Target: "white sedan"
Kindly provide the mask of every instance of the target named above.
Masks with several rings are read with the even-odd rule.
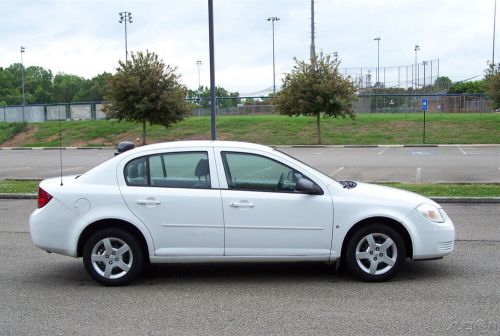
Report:
[[[336,181],[303,163],[275,149],[255,144],[219,141],[188,141],[149,145],[127,151],[105,162],[82,175],[44,180],[40,183],[37,208],[28,221],[32,240],[42,250],[82,258],[86,271],[96,281],[105,285],[123,285],[136,278],[146,263],[241,262],[342,261],[355,276],[368,281],[385,281],[394,276],[406,258],[417,260],[441,258],[453,251],[455,233],[454,225],[443,209],[435,202],[418,194],[387,187],[349,181]]]

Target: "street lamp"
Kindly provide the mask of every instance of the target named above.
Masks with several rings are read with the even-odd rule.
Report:
[[[376,79],[378,85],[379,83],[379,47],[381,38],[379,37],[377,37],[373,39],[376,41],[377,41],[377,70]]]
[[[419,82],[418,76],[418,72],[417,53],[420,49],[420,47],[419,45],[415,45],[414,52],[415,50],[415,90],[418,86],[418,80]]]
[[[120,18],[119,23],[124,23],[125,33],[125,48],[126,60],[126,64],[128,61],[128,55],[127,36],[127,22],[130,23],[134,22],[133,21],[131,12],[124,11],[119,13]]]
[[[25,103],[26,105],[25,96],[25,86],[24,73],[23,54],[25,51],[25,47],[21,46],[20,48],[21,58],[21,73],[22,91],[22,114],[23,120],[24,122],[25,114]]]
[[[196,62],[198,69],[198,100],[198,105],[200,105],[200,93],[201,89],[200,74],[200,66],[202,65],[202,61],[201,60],[197,60]]]
[[[271,21],[272,25],[272,33],[273,51],[273,92],[275,95],[276,90],[275,79],[275,44],[274,29],[274,25],[275,21],[279,21],[280,19],[280,18],[273,16],[275,17],[270,17],[266,20],[269,21]]]

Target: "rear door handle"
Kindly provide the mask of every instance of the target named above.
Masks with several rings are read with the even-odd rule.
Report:
[[[152,206],[161,204],[161,201],[160,201],[153,199],[147,199],[143,200],[137,200],[136,203],[142,205],[147,205]]]
[[[247,202],[231,202],[230,205],[231,207],[244,208],[250,208],[254,207],[254,204]]]

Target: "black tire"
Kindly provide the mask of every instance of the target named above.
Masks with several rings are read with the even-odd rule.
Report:
[[[120,286],[128,284],[136,278],[142,271],[144,264],[144,254],[136,238],[131,234],[124,230],[116,228],[111,228],[98,231],[91,236],[86,242],[83,249],[83,260],[84,266],[87,272],[92,279],[101,284],[107,286]],[[94,253],[94,261],[91,259]]]
[[[348,242],[345,252],[345,263],[351,273],[362,280],[372,282],[380,282],[389,280],[397,274],[406,257],[406,249],[404,241],[399,233],[393,228],[387,225],[381,224],[369,224],[362,227],[353,234]],[[359,259],[356,257],[359,251]],[[373,240],[368,237],[372,236]],[[392,243],[387,239],[391,239]],[[386,241],[386,245],[382,244]],[[391,245],[384,249],[389,244]]]

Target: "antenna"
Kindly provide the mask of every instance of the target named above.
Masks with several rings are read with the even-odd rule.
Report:
[[[62,162],[62,134],[61,115],[61,107],[59,107],[59,148],[60,166],[60,186],[63,186],[63,181]]]

